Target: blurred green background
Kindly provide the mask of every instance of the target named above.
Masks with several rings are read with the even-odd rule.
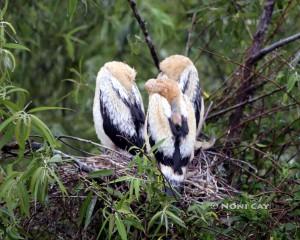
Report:
[[[67,134],[96,140],[92,119],[92,109],[93,93],[97,72],[104,63],[113,60],[118,60],[126,62],[137,70],[137,82],[141,92],[144,93],[143,84],[146,80],[155,76],[157,71],[153,63],[143,36],[127,2],[123,0],[101,0],[62,1],[58,0],[46,1],[25,1],[20,0],[9,2],[6,18],[16,29],[17,35],[9,32],[9,42],[19,43],[27,47],[30,51],[14,51],[17,66],[11,77],[13,83],[30,91],[31,106],[60,106],[70,108],[75,111],[57,111],[43,112],[41,116],[56,135]],[[225,0],[209,1],[180,0],[164,1],[156,0],[152,1],[138,1],[138,7],[146,22],[159,55],[162,59],[172,54],[184,54],[188,35],[188,31],[191,27],[192,14],[197,12],[195,25],[192,33],[190,57],[194,62],[198,70],[202,87],[209,95],[228,79],[237,65],[232,62],[242,63],[243,55],[246,49],[250,46],[252,35],[255,31],[262,7],[262,1],[255,0],[247,1],[229,1]],[[299,21],[300,5],[298,1],[277,1],[276,8],[274,12],[270,33],[276,28],[276,22],[281,20],[283,9],[291,2],[292,10],[288,12],[283,25],[272,39],[273,41],[296,32],[299,28]],[[218,53],[233,61],[231,62],[219,56],[210,54],[202,49]],[[286,47],[286,51],[297,49],[297,44]],[[143,94],[146,103],[147,97]]]

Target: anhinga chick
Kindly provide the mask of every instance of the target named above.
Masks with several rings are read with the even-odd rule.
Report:
[[[188,163],[193,158],[194,152],[194,147],[196,136],[196,125],[194,112],[192,104],[188,98],[181,91],[179,85],[176,81],[168,79],[168,81],[155,79],[151,79],[146,82],[145,87],[149,95],[149,100],[147,122],[147,135],[149,139],[149,144],[152,148],[156,143],[162,142],[158,146],[157,151],[154,153],[162,173],[171,185],[177,188],[181,186],[185,176]]]
[[[201,109],[201,91],[199,81],[198,72],[192,61],[189,58],[182,55],[172,55],[163,60],[160,64],[160,68],[161,72],[158,76],[159,79],[172,79],[178,82],[181,90],[190,100],[192,102],[194,109],[196,121],[196,125],[198,125],[200,121]]]
[[[136,74],[135,70],[126,64],[121,62],[113,61],[105,64],[98,73],[96,81],[95,98],[94,96],[93,113],[94,123],[97,135],[102,144],[110,148],[117,149],[129,150],[132,146],[136,146],[142,148],[144,144],[143,132],[145,117],[142,99],[139,91],[135,83],[135,78]],[[130,151],[131,153],[135,153],[135,151]]]

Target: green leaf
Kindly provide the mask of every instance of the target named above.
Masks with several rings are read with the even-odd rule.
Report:
[[[38,167],[38,168],[34,170],[31,180],[30,185],[30,189],[33,194],[35,191],[36,185],[37,187],[37,182],[39,181],[41,174],[43,170],[43,168],[42,167]]]
[[[139,200],[140,192],[140,180],[135,179],[133,182],[134,190],[135,195],[137,200]]]
[[[109,230],[108,234],[109,232],[108,239],[111,239],[111,237],[113,233],[115,223],[115,219],[114,214],[110,214],[109,217],[109,229],[107,230]]]
[[[81,225],[83,223],[83,219],[84,219],[87,213],[87,210],[92,198],[92,192],[89,192],[88,196],[85,198],[80,208],[79,217],[79,224]]]
[[[149,231],[151,227],[152,227],[154,223],[163,213],[163,211],[160,211],[158,212],[153,216],[149,222],[148,227],[148,231]]]
[[[11,69],[11,72],[13,72],[15,68],[16,64],[15,58],[13,54],[8,50],[6,49],[2,49],[2,53],[0,52],[2,54],[4,55],[4,62],[7,67]]]
[[[43,172],[43,173],[41,177],[37,183],[38,185],[36,189],[36,195],[41,203],[45,202],[46,197],[48,193],[48,186],[49,180],[50,178],[46,169],[44,167]]]
[[[178,217],[173,213],[167,210],[166,209],[166,213],[174,223],[182,227],[186,228],[186,226],[184,222]]]
[[[160,145],[167,139],[165,138],[159,141],[151,148],[150,152],[153,153],[157,150]]]
[[[1,9],[0,14],[0,20],[2,20],[7,10],[8,4],[8,0],[5,0],[4,3],[4,7]]]
[[[76,10],[78,2],[78,0],[68,0],[68,16],[70,20],[71,22],[72,20],[72,19]]]
[[[30,114],[30,115],[32,119],[32,123],[40,132],[47,141],[48,141],[51,146],[55,146],[56,144],[56,143],[55,139],[50,130],[44,122],[42,122],[39,118],[34,115]]]
[[[9,126],[8,129],[7,128],[4,134],[0,139],[0,149],[2,149],[2,147],[8,143],[13,140],[14,132],[14,128],[13,126]]]
[[[97,240],[99,239],[102,233],[105,228],[107,223],[109,220],[109,218],[107,218],[102,224],[101,228],[100,229],[96,239]]]
[[[89,176],[91,178],[97,178],[109,176],[113,174],[113,170],[111,169],[102,169],[100,170],[99,170],[89,173],[88,177]]]
[[[264,148],[268,146],[267,145],[259,143],[256,143],[254,144],[260,148]]]
[[[20,107],[16,104],[10,101],[6,100],[4,100],[0,99],[0,104],[2,104],[3,105],[13,113],[14,113],[20,110]]]
[[[24,239],[16,230],[12,228],[8,228],[7,230],[6,228],[6,232],[9,237],[8,239],[11,240],[15,240]]]
[[[65,40],[67,52],[69,57],[73,60],[74,60],[75,56],[75,55],[74,51],[75,52],[73,43],[72,42],[69,37],[65,37]]]
[[[68,193],[65,187],[61,181],[56,174],[55,171],[50,168],[49,167],[49,171],[51,175],[55,180],[58,184],[61,192],[62,192],[63,195],[68,195]]]
[[[13,122],[16,116],[14,115],[13,115],[0,124],[0,133],[12,122]]]
[[[28,112],[29,113],[33,113],[42,111],[55,110],[71,110],[72,112],[72,109],[60,107],[59,107],[43,106],[42,107],[38,107],[30,109]]]
[[[19,181],[17,185],[17,193],[19,197],[21,211],[27,216],[29,216],[29,195],[27,190],[23,182]]]
[[[299,81],[299,77],[297,73],[297,72],[289,76],[287,84],[287,92],[288,92],[292,91],[296,83],[297,82]]]
[[[119,177],[118,179],[108,182],[110,183],[114,183],[126,181],[130,181],[134,179],[138,179],[139,181],[139,179],[132,176],[121,176],[123,177]]]
[[[16,49],[21,50],[30,51],[30,49],[20,44],[12,43],[8,43],[4,44],[4,47],[10,49]]]
[[[25,143],[28,138],[29,138],[31,130],[31,117],[27,118],[26,115],[24,117],[20,117],[17,121],[17,123],[15,129],[15,136],[20,148],[20,155],[23,155],[22,150],[24,151],[25,147]]]
[[[8,26],[9,30],[10,29],[15,35],[16,33],[15,29],[12,24],[6,21],[1,21],[1,25],[4,25]]]
[[[122,240],[127,240],[127,235],[124,223],[123,222],[118,213],[115,213],[115,220],[118,232]]]
[[[149,10],[152,12],[153,16],[157,18],[161,23],[173,29],[175,28],[175,26],[171,17],[163,11],[157,8],[155,8],[152,6],[150,6]]]
[[[30,93],[26,90],[25,89],[12,86],[12,88],[5,93],[10,94],[16,92],[21,92],[27,94],[28,94]]]
[[[89,204],[86,211],[85,219],[84,230],[86,230],[89,225],[91,221],[92,215],[97,201],[97,197],[95,196],[94,196],[89,203]]]

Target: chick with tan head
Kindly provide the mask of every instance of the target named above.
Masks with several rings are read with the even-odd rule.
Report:
[[[161,72],[159,73],[158,78],[164,80],[168,81],[170,78],[178,83],[183,94],[185,94],[193,104],[194,112],[196,120],[196,124],[197,126],[201,124],[200,120],[201,116],[201,100],[201,92],[198,74],[198,72],[195,66],[191,60],[187,57],[182,55],[172,55],[163,60],[160,64],[160,68]]]
[[[134,154],[137,153],[133,150],[129,150],[134,146],[142,148],[144,144],[143,132],[145,120],[143,102],[140,93],[135,83],[136,71],[125,63],[116,61],[108,62],[100,69],[97,76],[93,108],[93,114],[95,129],[98,137],[103,145],[113,149],[118,149],[127,150]]]
[[[162,142],[155,153],[155,156],[159,164],[159,166],[163,174],[170,183],[177,188],[181,186],[185,176],[187,165],[191,158],[193,158],[196,133],[196,123],[195,116],[192,104],[188,98],[181,91],[178,82],[171,79],[166,80],[156,79],[151,79],[146,82],[145,87],[149,95],[148,114],[146,124],[150,147],[152,147],[159,142]]]

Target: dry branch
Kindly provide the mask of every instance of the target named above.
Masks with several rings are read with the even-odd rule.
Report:
[[[194,29],[194,27],[196,23],[196,19],[197,13],[195,13],[197,12],[193,13],[191,24],[191,26],[189,30],[188,31],[187,44],[186,42],[185,55],[188,56],[189,56],[189,53],[191,48],[192,42],[191,43],[192,38],[192,34]]]
[[[269,25],[270,24],[275,2],[274,0],[265,0],[264,8],[259,21],[256,32],[253,38],[252,44],[247,53],[245,63],[244,65],[245,67],[241,69],[242,74],[241,85],[238,90],[238,96],[236,100],[237,104],[243,102],[247,100],[251,93],[251,92],[244,90],[251,86],[253,75],[251,74],[257,60],[253,59],[260,51]],[[243,115],[244,106],[242,105],[236,109],[234,113],[230,117],[230,129],[233,129],[230,133],[230,138],[234,138],[237,133],[241,130],[235,127],[239,124]],[[244,94],[239,94],[241,92]]]
[[[300,33],[296,33],[298,34],[295,34],[286,38],[280,40],[260,50],[257,54],[252,57],[253,61],[256,62],[263,58],[263,57],[269,53],[292,42],[300,39]]]
[[[156,50],[151,37],[148,30],[146,26],[146,22],[145,21],[140,14],[138,8],[137,10],[137,5],[135,0],[128,0],[128,2],[138,23],[144,35],[145,40],[149,49],[154,63],[159,72],[160,71],[159,64],[159,58]]]
[[[275,90],[257,97],[248,99],[242,102],[235,105],[234,105],[222,110],[215,113],[210,114],[206,119],[212,119],[225,114],[233,110],[242,106],[244,106],[255,102],[264,98],[272,95],[277,92],[281,91],[284,88],[277,88],[279,89],[275,89]]]

